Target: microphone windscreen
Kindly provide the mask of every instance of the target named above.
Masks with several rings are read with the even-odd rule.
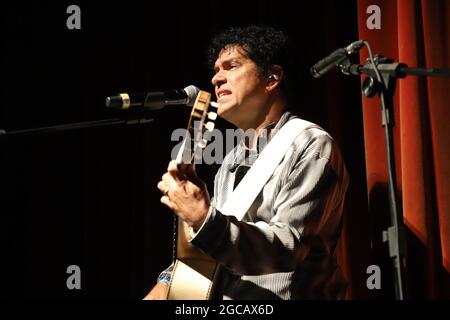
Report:
[[[186,91],[187,97],[186,105],[191,106],[193,106],[200,90],[199,88],[193,85],[187,86],[189,87],[184,88],[185,93]]]

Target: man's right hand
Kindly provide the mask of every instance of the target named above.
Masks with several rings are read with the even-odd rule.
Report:
[[[153,288],[147,295],[143,300],[167,300],[168,285],[162,282],[158,282]]]

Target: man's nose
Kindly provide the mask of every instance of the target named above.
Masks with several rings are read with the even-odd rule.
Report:
[[[211,81],[214,87],[219,87],[224,83],[226,83],[226,78],[223,72],[221,71],[219,71],[213,76]]]

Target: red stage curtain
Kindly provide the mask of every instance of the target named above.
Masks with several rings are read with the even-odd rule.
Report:
[[[450,105],[449,101],[450,85],[450,78],[438,77],[420,77],[410,76],[398,81],[394,101],[394,139],[399,202],[402,207],[404,221],[407,231],[408,254],[407,275],[408,290],[410,298],[450,298],[450,137]],[[358,0],[358,23],[360,39],[368,40],[373,52],[389,57],[413,67],[450,67],[450,0]],[[381,123],[380,102],[378,98],[363,98],[363,115],[368,197],[370,215],[385,215],[385,220],[389,220],[389,212],[379,210],[387,207],[387,170],[384,133]],[[381,10],[381,29],[370,30],[365,23],[371,14],[365,11],[371,5],[377,5]],[[344,231],[343,244],[348,247],[340,251],[345,253],[344,262],[344,271],[349,272],[349,263],[352,253],[345,240],[347,236]],[[374,233],[373,243],[381,245],[381,233]],[[361,64],[366,60],[368,50],[361,50]],[[351,295],[351,287],[355,285],[351,283],[348,298],[359,298]],[[388,250],[384,243],[384,253],[388,256]],[[387,283],[393,286],[392,280]]]

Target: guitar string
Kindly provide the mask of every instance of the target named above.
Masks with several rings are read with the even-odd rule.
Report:
[[[172,253],[172,262],[175,264],[177,252],[176,254],[177,247],[176,249],[177,241],[177,228],[178,222],[177,215],[175,214],[173,214],[174,218],[173,225],[173,236]]]

